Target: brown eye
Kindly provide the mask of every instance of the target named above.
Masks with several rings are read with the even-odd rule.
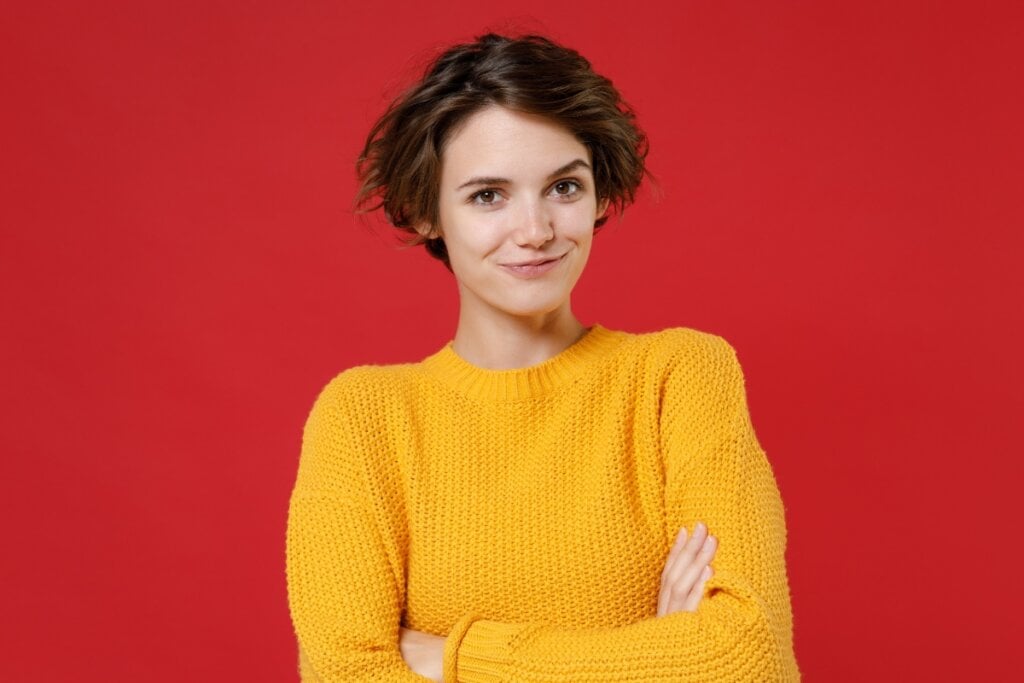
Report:
[[[470,199],[473,203],[485,205],[488,205],[496,203],[497,197],[496,191],[492,190],[480,190],[472,195]]]
[[[564,180],[557,182],[553,188],[556,195],[563,196],[571,196],[581,190],[581,186],[578,182],[570,180]]]

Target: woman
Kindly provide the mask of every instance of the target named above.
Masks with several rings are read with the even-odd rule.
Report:
[[[393,225],[407,232],[453,273],[459,288],[460,313],[453,341],[418,363],[358,366],[340,373],[321,391],[308,417],[288,518],[287,573],[290,608],[299,644],[301,679],[329,681],[743,681],[798,680],[784,555],[786,536],[783,506],[773,474],[749,421],[741,370],[732,347],[718,336],[683,327],[637,334],[581,323],[572,313],[570,295],[585,266],[596,229],[630,202],[645,173],[646,140],[614,87],[575,52],[536,35],[514,39],[489,35],[441,54],[418,84],[396,100],[372,130],[359,164],[361,207],[383,207]]]

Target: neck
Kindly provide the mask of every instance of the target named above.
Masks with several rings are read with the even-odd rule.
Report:
[[[461,357],[477,367],[497,370],[521,368],[537,364],[553,357],[579,340],[587,330],[574,316],[570,307],[566,305],[553,312],[532,317],[496,316],[484,319],[479,316],[467,316],[464,310],[460,310],[459,324],[451,347]]]

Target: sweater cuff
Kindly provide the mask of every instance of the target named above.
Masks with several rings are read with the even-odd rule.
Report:
[[[446,640],[444,653],[443,680],[447,683],[492,683],[503,680],[511,657],[513,639],[529,626],[522,624],[509,624],[483,619],[475,614],[469,614],[460,619],[453,627]]]

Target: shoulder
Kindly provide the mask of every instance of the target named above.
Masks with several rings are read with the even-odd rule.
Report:
[[[649,355],[655,363],[663,366],[665,370],[676,373],[694,373],[702,375],[724,375],[733,374],[740,369],[736,349],[723,336],[689,327],[670,327],[661,330],[637,334],[638,342],[645,346]]]
[[[375,365],[371,364],[352,366],[334,375],[317,393],[311,412],[313,415],[327,413],[357,421],[370,420],[387,406],[403,395],[413,364]]]
[[[688,410],[707,410],[709,406],[731,404],[745,393],[743,372],[734,346],[721,335],[688,327],[671,327],[657,331],[639,334],[636,341],[647,348],[646,371],[654,383],[660,411],[670,404],[684,403]]]
[[[712,352],[727,350],[731,350],[732,346],[723,337],[711,332],[701,330],[690,327],[676,326],[654,331],[637,334],[653,347],[672,350],[682,350],[690,352]]]
[[[377,365],[373,364],[364,364],[350,367],[341,371],[332,377],[323,388],[321,393],[336,394],[342,395],[349,394],[379,393],[401,383],[412,364]]]
[[[379,476],[393,465],[395,427],[405,420],[402,412],[405,365],[361,365],[351,367],[336,374],[319,390],[304,424],[299,472],[299,480],[316,489],[334,488],[349,490],[350,483],[365,477]]]

